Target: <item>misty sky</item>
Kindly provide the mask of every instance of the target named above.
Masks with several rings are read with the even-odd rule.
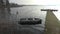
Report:
[[[23,4],[30,4],[41,5],[59,5],[60,3],[60,1],[58,0],[9,0],[10,4],[12,1],[12,3]]]

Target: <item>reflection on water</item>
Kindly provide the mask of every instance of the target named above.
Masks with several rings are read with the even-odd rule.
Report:
[[[25,6],[23,7],[11,8],[11,14],[13,14],[17,15],[18,21],[20,18],[38,18],[42,19],[42,24],[34,25],[30,26],[33,28],[39,30],[44,30],[45,24],[46,12],[43,12],[39,10],[43,8],[43,6]],[[19,14],[17,14],[17,13],[18,13]],[[36,28],[36,26],[37,26],[37,27]]]
[[[43,7],[41,6],[42,7],[38,6],[27,6],[23,7],[13,8],[9,8],[12,10],[10,11],[6,8],[1,10],[2,13],[0,14],[1,16],[0,17],[4,19],[11,20],[9,21],[14,21],[14,25],[16,23],[15,28],[17,27],[17,30],[21,32],[27,31],[32,32],[34,32],[35,34],[38,33],[40,34],[42,31],[43,33],[43,31],[45,27],[45,20],[46,12],[42,12],[39,10]],[[21,25],[16,22],[16,21],[19,21],[20,18],[31,18],[29,17],[34,18],[38,18],[42,19],[42,24],[34,25]],[[10,13],[11,13],[11,14],[10,15]],[[18,26],[16,26],[16,25],[17,25]],[[41,31],[41,32],[40,33],[40,31]],[[36,32],[37,33],[35,33],[35,32]]]

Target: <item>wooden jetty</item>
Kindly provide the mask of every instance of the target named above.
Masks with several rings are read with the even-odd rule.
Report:
[[[45,29],[45,34],[60,34],[60,26],[59,21],[52,11],[57,11],[59,10],[49,9],[43,9],[40,11],[47,11],[46,19],[45,26],[46,26]]]

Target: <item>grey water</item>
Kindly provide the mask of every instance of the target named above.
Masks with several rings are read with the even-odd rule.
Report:
[[[11,8],[11,14],[17,15],[18,20],[21,18],[38,18],[42,19],[42,24],[34,25],[29,25],[32,27],[38,30],[44,30],[45,26],[45,24],[46,12],[40,10],[45,7],[43,6],[24,6],[22,7]],[[18,11],[18,15],[17,13]]]
[[[0,9],[0,21],[1,23],[0,24],[1,24],[1,29],[0,30],[3,30],[1,31],[2,33],[5,32],[4,34],[8,32],[9,34],[13,32],[15,32],[16,34],[43,34],[45,29],[45,19],[46,19],[46,14],[48,13],[46,11],[41,11],[41,9],[45,9],[45,8],[48,9],[49,8],[49,9],[52,9],[52,8],[55,9],[54,6],[53,7],[50,7],[50,6],[23,6],[23,7],[14,7],[14,8],[10,8],[11,11],[10,12],[11,12],[11,14],[8,14],[8,9],[7,8],[4,8],[4,10],[2,10]],[[37,25],[21,25],[21,24],[18,24],[18,21],[20,21],[20,18],[39,18],[39,19],[42,19],[42,24],[37,24]],[[5,28],[6,30],[4,30]],[[1,12],[3,12],[1,13]],[[4,31],[2,32],[2,31]],[[3,14],[2,14],[3,13]],[[4,24],[4,25],[3,25]],[[8,27],[7,26],[8,26]],[[7,29],[6,28],[7,28]]]
[[[2,20],[4,20],[5,21],[5,24],[9,24],[8,26],[11,26],[11,27],[7,27],[7,25],[4,26],[7,27],[8,29],[11,29],[6,31],[7,32],[7,31],[11,31],[12,32],[13,31],[21,33],[21,34],[27,34],[28,31],[28,34],[30,34],[30,33],[33,34],[34,33],[34,34],[42,34],[44,31],[45,30],[45,18],[46,18],[46,12],[45,11],[41,11],[41,9],[43,9],[44,8],[44,6],[23,6],[23,7],[15,7],[15,8],[10,8],[11,11],[11,15],[8,14],[7,9],[4,10],[4,12],[6,12],[6,15],[5,14],[2,15],[3,16],[3,19],[1,19],[2,18],[0,13],[0,18],[2,23]],[[20,24],[18,24],[18,22],[20,18],[39,18],[39,19],[42,19],[42,24],[37,24],[37,25],[20,25]],[[6,23],[7,21],[8,23]],[[3,31],[5,31],[2,29]],[[18,12],[18,15],[17,12]],[[5,20],[6,19],[6,20]],[[3,26],[3,25],[2,25]],[[12,25],[12,26],[11,25]],[[3,28],[3,27],[2,27]],[[15,29],[15,30],[14,30]]]

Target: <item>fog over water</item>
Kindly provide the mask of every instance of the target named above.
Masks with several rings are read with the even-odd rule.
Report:
[[[58,12],[54,12],[54,13],[57,17],[60,21],[60,15],[59,17],[60,13],[60,0],[52,0],[54,1],[50,0],[12,0],[14,1],[10,0],[8,1],[11,3],[16,3],[20,5],[42,5],[46,8],[49,8],[58,9]],[[56,3],[56,1],[57,1],[57,2]],[[20,8],[21,8],[21,7],[20,6]]]
[[[41,11],[41,9],[58,9],[59,10],[59,8],[60,7],[52,6],[22,6],[24,7],[19,7],[11,8],[11,12],[12,14],[17,15],[18,19],[23,18],[38,18],[42,19],[42,24],[32,26],[34,27],[35,26],[39,26],[37,27],[36,28],[40,30],[44,30],[45,24],[46,13],[48,12],[44,11]],[[53,12],[56,16],[59,20],[58,16],[59,17],[58,13],[59,15],[59,12],[60,11],[56,12]],[[18,15],[17,13],[18,11]],[[40,28],[40,26],[41,26],[41,27]],[[42,27],[44,28],[41,28]]]
[[[41,11],[41,9],[57,9],[59,11],[55,12],[54,13],[59,20],[60,20],[60,15],[59,17],[60,13],[59,7],[60,7],[60,6],[24,6],[23,7],[11,8],[11,12],[12,14],[16,14],[16,12],[19,12],[18,16],[19,14],[20,18],[23,17],[27,17],[25,18],[30,17],[35,17],[42,18],[42,17],[46,16],[46,12],[45,11]],[[14,10],[14,11],[13,12],[13,10]],[[45,18],[43,18],[43,19],[44,19]]]
[[[23,18],[37,18],[42,19],[42,24],[37,25],[34,25],[39,27],[38,28],[38,29],[43,30],[44,30],[45,24],[46,12],[44,11],[39,10],[44,6],[23,6],[23,7],[11,8],[11,13],[16,15],[17,10],[18,12],[18,16],[17,14],[18,19]],[[39,28],[40,25],[42,26],[40,27]],[[41,28],[42,27],[44,28]]]

